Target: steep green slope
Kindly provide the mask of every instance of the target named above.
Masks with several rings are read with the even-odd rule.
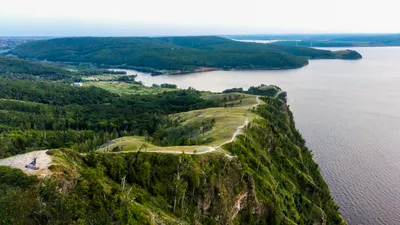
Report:
[[[282,97],[281,99],[268,97],[262,98],[267,104],[259,106],[256,111],[261,117],[250,124],[243,134],[224,148],[235,157],[228,157],[222,153],[215,153],[203,155],[174,155],[139,152],[97,153],[82,155],[70,150],[51,151],[55,164],[50,168],[54,173],[53,177],[32,184],[30,177],[24,177],[16,171],[6,171],[6,179],[2,173],[5,168],[0,167],[0,179],[4,183],[0,187],[0,192],[5,194],[0,196],[0,214],[6,223],[21,224],[25,223],[34,224],[77,224],[160,224],[285,224],[345,224],[315,163],[301,136],[295,128],[292,116]],[[16,175],[23,186],[16,188],[10,186]]]
[[[244,136],[239,137],[237,141],[227,146],[227,149],[239,158],[242,164],[254,177],[256,188],[256,192],[259,199],[264,199],[271,202],[276,206],[279,224],[344,224],[343,220],[337,212],[338,208],[329,193],[329,189],[321,175],[318,166],[313,160],[312,155],[305,145],[304,140],[296,129],[291,112],[284,102],[285,95],[281,95],[281,99],[267,97],[262,99],[268,104],[258,106],[257,112],[263,119],[251,123]]]
[[[78,75],[67,70],[59,68],[54,66],[44,65],[40,63],[2,56],[0,56],[0,77],[13,77],[22,78],[26,77],[30,75],[41,78],[49,80],[57,80],[70,79]]]
[[[308,63],[307,58],[325,58],[330,59],[337,58],[335,54],[329,51],[298,47],[237,42],[225,38],[203,36],[205,37],[178,37],[156,38],[135,37],[115,38],[86,37],[78,38],[63,38],[32,42],[19,46],[11,52],[21,58],[32,58],[43,60],[69,62],[88,62],[100,65],[108,65],[143,68],[151,68],[159,70],[169,70],[192,71],[199,67],[208,67],[228,69],[281,69],[302,67]]]

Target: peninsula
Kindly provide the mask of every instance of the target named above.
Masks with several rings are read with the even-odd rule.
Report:
[[[86,37],[66,38],[32,41],[18,46],[6,54],[13,54],[24,59],[46,60],[56,62],[81,63],[91,63],[99,67],[106,67],[133,69],[143,71],[150,72],[154,75],[187,73],[199,71],[221,69],[227,70],[236,69],[264,69],[268,70],[275,69],[290,69],[302,67],[308,64],[308,59],[360,59],[361,55],[357,52],[348,50],[338,52],[302,47],[240,42],[216,36],[198,36],[196,37],[162,37],[158,38],[142,37]]]

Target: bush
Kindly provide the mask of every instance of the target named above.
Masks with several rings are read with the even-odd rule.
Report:
[[[32,185],[37,179],[35,176],[29,176],[25,174],[19,169],[12,168],[5,166],[0,166],[0,184],[8,185],[10,186],[17,187],[26,188]]]

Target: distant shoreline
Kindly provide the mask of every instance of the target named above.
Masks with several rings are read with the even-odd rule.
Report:
[[[248,68],[236,69],[232,69],[226,70],[218,68],[214,68],[209,70],[188,71],[176,72],[168,73],[159,75],[155,75],[153,76],[172,75],[186,75],[190,74],[201,73],[217,71],[266,71],[285,70],[290,70],[299,69],[304,67],[308,65],[308,64],[305,65],[300,67],[292,68],[294,67],[283,68],[285,67],[273,68]]]
[[[289,70],[293,70],[302,68],[308,65],[308,64],[305,65],[300,67],[292,68],[293,67],[287,68],[282,68],[284,67],[276,68],[248,68],[236,69],[232,69],[226,70],[218,68],[211,68],[207,70],[186,71],[176,72],[177,71],[174,72],[162,74],[152,75],[151,73],[147,73],[147,74],[151,76],[172,76],[187,75],[192,74],[209,72],[220,71],[274,71],[283,70],[281,71]],[[118,67],[114,67],[111,69],[108,70],[130,70],[140,72],[145,74],[146,72],[134,69],[130,69]]]

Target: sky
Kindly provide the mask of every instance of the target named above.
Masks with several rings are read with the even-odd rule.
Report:
[[[264,34],[305,33],[400,33],[400,13],[397,12],[400,7],[400,3],[395,0],[276,0],[200,0],[194,1],[188,0],[57,0],[0,0],[0,36],[147,36],[180,35]]]

